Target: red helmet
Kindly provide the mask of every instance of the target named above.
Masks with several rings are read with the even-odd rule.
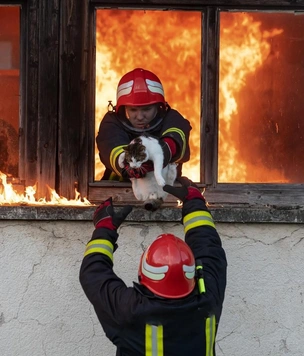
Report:
[[[123,76],[119,82],[117,89],[117,95],[116,112],[118,112],[119,108],[124,105],[135,106],[140,106],[153,104],[158,103],[162,103],[166,105],[164,96],[164,92],[162,84],[159,78],[153,73],[147,70],[141,68],[137,68],[132,71],[127,73]]]
[[[168,298],[181,298],[191,293],[195,286],[195,260],[192,252],[189,246],[181,239],[171,234],[164,234],[157,237],[142,255],[139,267],[139,280],[141,284],[145,286],[151,291],[157,295]]]

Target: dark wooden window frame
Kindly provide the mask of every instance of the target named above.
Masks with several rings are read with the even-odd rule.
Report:
[[[92,0],[91,4],[98,8],[113,8],[136,9],[141,8],[167,10],[174,9],[203,11],[203,57],[202,71],[204,79],[202,90],[203,94],[201,130],[202,134],[201,157],[201,181],[206,190],[205,196],[213,204],[225,206],[234,205],[240,205],[244,207],[261,206],[284,206],[301,207],[304,202],[304,184],[261,184],[217,183],[217,169],[218,163],[217,159],[218,129],[218,91],[219,29],[219,12],[232,10],[285,11],[304,11],[304,1],[195,1],[114,1]],[[105,198],[110,187],[117,201],[133,201],[133,195],[129,185],[124,186],[120,183],[99,183],[95,182],[89,184],[89,197],[99,200]],[[173,202],[169,199],[168,203]]]
[[[243,0],[205,1],[188,0],[178,1],[135,0],[131,1],[75,0],[32,0],[0,1],[0,5],[22,5],[21,26],[21,87],[20,160],[20,179],[25,181],[27,185],[38,184],[38,197],[47,195],[47,184],[63,196],[73,199],[75,188],[92,202],[96,203],[108,197],[110,192],[118,204],[135,203],[130,184],[94,182],[94,146],[95,142],[94,121],[94,89],[95,39],[94,17],[96,8],[129,8],[198,10],[203,12],[203,74],[204,78],[201,132],[203,136],[201,151],[202,186],[206,187],[205,196],[212,206],[222,210],[230,211],[232,206],[239,211],[239,220],[243,221],[241,211],[253,209],[257,212],[256,217],[267,208],[280,210],[279,216],[291,214],[290,220],[294,222],[304,222],[303,204],[304,200],[304,184],[217,184],[217,136],[218,124],[217,120],[218,80],[218,18],[220,10],[253,10],[304,11],[304,0],[290,1]],[[176,205],[175,200],[168,200],[168,206]],[[262,216],[257,220],[266,221]]]

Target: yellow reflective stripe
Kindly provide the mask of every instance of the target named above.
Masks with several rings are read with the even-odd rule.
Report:
[[[169,129],[165,131],[162,135],[163,136],[168,133],[170,132],[174,132],[180,135],[183,143],[182,150],[182,151],[179,158],[175,161],[178,162],[180,160],[181,160],[185,153],[186,147],[186,139],[185,134],[181,129],[175,128],[169,128]]]
[[[160,325],[159,326],[146,324],[145,333],[145,356],[162,356],[164,355],[163,346],[163,327],[164,326]]]
[[[110,154],[110,164],[113,170],[117,175],[121,176],[120,172],[116,169],[116,167],[115,163],[118,156],[124,151],[123,148],[127,145],[121,145],[123,146],[118,146],[113,149]]]
[[[215,317],[214,315],[209,318],[206,319],[205,331],[206,341],[206,351],[205,355],[208,356],[214,356],[213,350],[214,348],[215,337],[216,329],[216,322]]]
[[[93,253],[99,253],[107,255],[113,262],[113,253],[114,247],[112,243],[110,241],[102,239],[97,239],[91,241],[87,244],[84,256],[86,256]]]
[[[201,266],[196,266],[197,274],[201,276],[200,277],[196,279],[198,280],[197,281],[200,295],[201,294],[206,292],[206,291],[203,275],[203,266],[199,265]]]
[[[186,215],[183,219],[184,229],[185,233],[189,231],[191,229],[200,226],[206,225],[211,226],[215,229],[215,225],[212,217],[210,213],[206,211],[197,211]]]

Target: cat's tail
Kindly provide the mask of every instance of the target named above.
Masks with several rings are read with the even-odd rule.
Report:
[[[164,202],[162,198],[158,198],[156,199],[147,199],[144,203],[144,208],[149,211],[156,211],[163,203]]]

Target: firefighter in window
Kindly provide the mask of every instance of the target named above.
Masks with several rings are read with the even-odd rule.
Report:
[[[138,275],[139,283],[134,282],[133,287],[128,287],[124,282],[113,270],[113,253],[117,248],[118,228],[132,210],[132,206],[126,206],[116,213],[110,197],[96,209],[93,219],[95,229],[91,239],[87,245],[80,270],[80,282],[88,299],[93,305],[98,318],[106,335],[117,348],[116,356],[170,356],[206,356],[215,355],[215,342],[225,294],[227,262],[225,253],[210,212],[201,191],[187,177],[181,177],[177,180],[182,184],[173,186],[165,185],[163,189],[183,202],[182,213],[185,236],[184,240],[171,234],[164,234],[157,237],[142,255],[139,266]]]
[[[145,176],[145,172],[153,170],[153,163],[149,160],[144,169],[122,169],[118,163],[118,157],[123,151],[123,147],[127,145],[135,138],[145,133],[158,138],[164,153],[164,166],[171,162],[178,163],[177,169],[178,171],[177,176],[181,176],[182,168],[182,163],[188,161],[190,157],[189,140],[189,135],[191,130],[191,126],[188,120],[183,117],[179,112],[171,108],[165,100],[163,87],[159,78],[153,73],[147,70],[140,68],[136,68],[123,76],[119,82],[117,89],[117,99],[116,106],[109,104],[109,110],[101,121],[96,141],[99,152],[100,159],[106,168],[102,180],[110,180],[127,181],[131,178],[141,178]]]

